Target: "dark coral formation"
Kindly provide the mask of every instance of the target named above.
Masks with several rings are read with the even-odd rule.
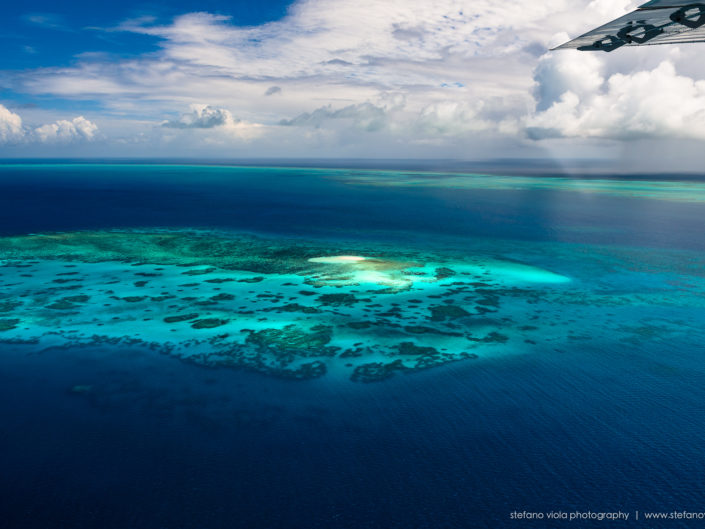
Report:
[[[212,267],[208,267],[210,268],[196,269],[189,270],[182,272],[182,274],[192,276],[203,275],[211,273],[215,271],[216,269]]]
[[[165,317],[163,322],[170,323],[174,323],[192,320],[198,318],[200,314],[194,313],[186,314]]]
[[[7,300],[5,301],[0,301],[0,313],[10,312],[14,310],[22,305],[22,301]]]
[[[46,306],[46,308],[54,310],[69,310],[77,308],[78,306],[64,298],[56,301],[51,304]]]
[[[466,317],[471,315],[466,310],[458,306],[450,304],[438,305],[430,307],[431,314],[430,321],[439,322],[446,320],[451,320]]]
[[[421,356],[437,356],[439,353],[435,348],[431,347],[427,347],[419,346],[411,342],[401,342],[397,347],[400,355]]]
[[[265,277],[258,276],[256,277],[255,277],[239,279],[238,282],[245,283],[258,283],[263,281]]]
[[[281,362],[290,363],[297,357],[327,357],[334,356],[339,348],[326,346],[331,341],[333,329],[329,326],[321,325],[314,326],[308,331],[294,324],[290,324],[281,329],[275,328],[270,328],[251,333],[246,339],[246,343],[256,346],[260,351],[266,351],[271,353]]]
[[[393,376],[395,372],[406,370],[401,360],[397,360],[387,363],[375,362],[358,365],[354,370],[350,380],[357,382],[363,382],[367,383],[383,381]]]
[[[449,268],[445,267],[440,267],[435,270],[435,276],[437,280],[442,280],[456,275],[455,271]]]
[[[210,300],[218,302],[219,301],[230,301],[235,299],[235,296],[231,294],[225,293],[221,293],[211,297]]]
[[[226,319],[212,318],[206,318],[204,319],[196,320],[191,326],[192,328],[197,329],[208,329],[218,327],[226,324],[230,321]]]
[[[70,296],[63,298],[66,301],[72,303],[84,303],[90,300],[90,296],[83,294],[80,295]]]
[[[325,305],[351,305],[359,301],[354,294],[344,293],[335,293],[333,294],[323,294],[318,297],[317,300],[320,304]]]
[[[509,339],[509,337],[495,331],[493,331],[484,337],[479,339],[477,338],[468,337],[469,340],[477,342],[492,343],[498,343],[502,344],[506,343]]]
[[[0,319],[0,331],[7,331],[15,329],[20,322],[20,320],[18,319]]]

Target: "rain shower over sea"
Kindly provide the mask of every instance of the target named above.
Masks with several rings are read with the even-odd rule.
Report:
[[[582,524],[640,526],[635,511],[700,511],[705,490],[705,362],[705,181],[698,178],[511,176],[391,170],[94,163],[4,163],[0,168],[0,511],[10,527],[133,528],[564,527],[565,518],[519,519],[511,513],[625,513],[617,519],[581,519]],[[675,518],[668,527],[692,527],[695,521]]]

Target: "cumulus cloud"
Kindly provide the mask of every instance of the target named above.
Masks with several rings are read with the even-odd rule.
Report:
[[[176,120],[162,122],[162,128],[169,129],[176,129],[187,135],[200,134],[197,140],[210,144],[217,144],[228,145],[231,140],[243,140],[248,141],[263,135],[266,129],[260,124],[235,118],[229,110],[205,104],[191,104],[189,112],[183,114]],[[173,140],[174,136],[166,136],[161,139],[169,142]]]
[[[44,125],[36,128],[33,132],[38,141],[45,142],[70,142],[80,140],[93,140],[98,130],[98,126],[81,116],[79,116],[71,120],[60,120],[54,123]]]
[[[552,137],[606,138],[625,140],[645,138],[688,138],[705,140],[705,80],[697,81],[679,74],[671,61],[665,60],[653,69],[636,71],[626,74],[616,73],[606,78],[597,74],[597,68],[582,71],[568,70],[557,67],[541,67],[536,71],[539,84],[551,83],[562,88],[549,98],[539,99],[542,109],[527,120],[527,129],[530,136],[537,139]],[[547,58],[543,64],[555,62],[559,64],[562,59]]]
[[[61,120],[34,128],[24,126],[21,117],[0,104],[0,143],[10,144],[17,143],[68,143],[81,140],[91,140],[95,138],[98,131],[98,126],[82,116],[67,120]]]
[[[161,125],[168,128],[189,129],[197,128],[204,129],[208,129],[216,127],[229,126],[235,125],[239,120],[234,119],[231,113],[226,109],[212,107],[208,105],[193,104],[189,113],[182,114],[178,120],[165,122]]]
[[[604,82],[604,65],[597,55],[585,53],[576,60],[575,54],[571,52],[558,52],[544,55],[539,61],[534,73],[536,84],[534,92],[537,102],[537,109],[541,111],[545,110],[562,97],[567,91],[582,97],[586,97],[597,92]]]
[[[22,138],[23,134],[23,130],[21,117],[17,114],[13,113],[0,103],[0,143],[4,143],[18,140]]]
[[[277,86],[270,86],[265,92],[265,96],[269,96],[281,93],[282,91],[281,87]]]

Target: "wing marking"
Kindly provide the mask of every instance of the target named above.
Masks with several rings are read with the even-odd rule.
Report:
[[[577,49],[583,51],[602,51],[609,52],[624,46],[666,44],[670,43],[705,42],[705,3],[688,3],[681,0],[655,0],[642,5],[636,10],[561,45],[553,49]]]

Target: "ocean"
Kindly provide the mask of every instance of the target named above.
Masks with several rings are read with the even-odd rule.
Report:
[[[5,163],[0,166],[0,515],[6,528],[474,528],[595,526],[700,527],[705,516],[705,363],[705,178],[510,176],[385,169],[251,167],[122,163]],[[648,520],[650,513],[668,513],[670,520]]]

